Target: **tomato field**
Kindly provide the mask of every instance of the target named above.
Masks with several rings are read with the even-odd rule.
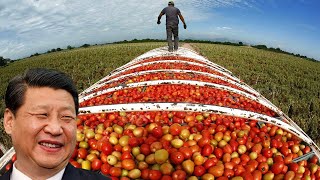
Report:
[[[282,128],[292,123],[286,113],[314,140],[320,139],[317,132],[319,117],[319,75],[319,63],[305,61],[290,56],[256,50],[246,47],[236,47],[202,44],[193,44],[194,48],[211,61],[200,61],[193,58],[179,57],[164,53],[164,58],[154,57],[142,58],[138,61],[129,61],[149,50],[165,45],[161,43],[143,43],[145,44],[112,45],[55,53],[55,58],[45,55],[16,62],[1,70],[20,67],[22,71],[12,70],[10,72],[21,73],[25,67],[17,66],[27,62],[36,64],[27,67],[48,67],[60,69],[70,74],[76,82],[81,92],[93,84],[95,84],[80,94],[80,114],[78,119],[77,146],[70,162],[76,167],[98,171],[115,179],[161,179],[196,179],[200,177],[204,179],[226,179],[230,178],[241,179],[320,179],[320,171],[315,156],[308,160],[294,161],[299,157],[309,153],[313,147],[308,138],[300,129]],[[86,59],[90,52],[94,62],[90,72]],[[239,76],[257,91],[253,90],[237,79],[234,75]],[[258,94],[260,93],[282,109],[285,114]],[[301,76],[293,74],[302,72],[308,80],[301,80]],[[125,64],[129,63],[107,75],[112,70]],[[76,60],[85,64],[69,63]],[[80,51],[86,51],[81,58]],[[47,62],[47,66],[39,62]],[[307,143],[302,143],[301,138]],[[309,92],[308,96],[302,96]],[[77,67],[83,71],[78,71]],[[271,66],[274,70],[272,74]]]

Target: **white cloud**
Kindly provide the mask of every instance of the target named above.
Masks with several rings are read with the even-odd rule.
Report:
[[[221,31],[227,30],[231,30],[233,28],[229,27],[218,27],[215,29],[220,31],[223,30]]]
[[[165,17],[162,17],[162,24],[158,26],[156,23],[157,17],[160,12],[167,4],[168,0],[151,0],[147,1],[127,0],[98,0],[92,1],[70,0],[56,0],[52,1],[44,0],[14,0],[8,1],[0,0],[0,56],[8,57],[14,59],[30,55],[36,52],[44,52],[50,49],[60,47],[62,48],[68,45],[80,45],[86,43],[97,43],[110,42],[120,40],[138,38],[165,38],[164,26]],[[176,0],[175,5],[180,9],[188,24],[207,20],[214,17],[210,10],[216,7],[249,7],[253,5],[253,0],[184,0]],[[222,27],[218,30],[228,30],[228,27]]]

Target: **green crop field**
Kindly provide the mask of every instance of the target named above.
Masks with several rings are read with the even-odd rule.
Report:
[[[319,144],[320,140],[320,136],[318,133],[320,117],[320,63],[309,61],[296,57],[288,55],[256,49],[244,46],[239,47],[213,44],[193,43],[192,46],[202,55],[206,57],[210,60],[228,69],[245,82],[257,90],[264,96],[290,116],[307,134]],[[1,116],[3,116],[4,106],[4,102],[3,98],[8,81],[17,74],[20,74],[29,68],[36,67],[44,67],[58,69],[67,73],[73,78],[77,85],[79,93],[106,75],[112,70],[127,63],[136,57],[154,48],[165,46],[166,43],[156,42],[158,43],[139,43],[115,44],[100,46],[93,46],[89,47],[57,52],[28,58],[12,63],[5,67],[0,67],[0,97],[1,101],[0,110]],[[8,146],[11,145],[8,136],[6,136],[1,123],[0,128],[0,142]]]

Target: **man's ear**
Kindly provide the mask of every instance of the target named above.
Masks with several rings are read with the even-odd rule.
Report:
[[[13,127],[13,122],[14,124],[13,119],[14,121],[15,117],[13,113],[10,109],[6,108],[4,114],[4,118],[3,123],[5,130],[7,134],[11,135]]]

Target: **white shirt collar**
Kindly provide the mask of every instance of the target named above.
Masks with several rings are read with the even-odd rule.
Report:
[[[15,163],[14,163],[11,175],[10,180],[33,180],[27,176],[20,171],[15,167]],[[65,169],[65,168],[63,169],[53,176],[47,179],[48,180],[61,180],[63,176]]]

